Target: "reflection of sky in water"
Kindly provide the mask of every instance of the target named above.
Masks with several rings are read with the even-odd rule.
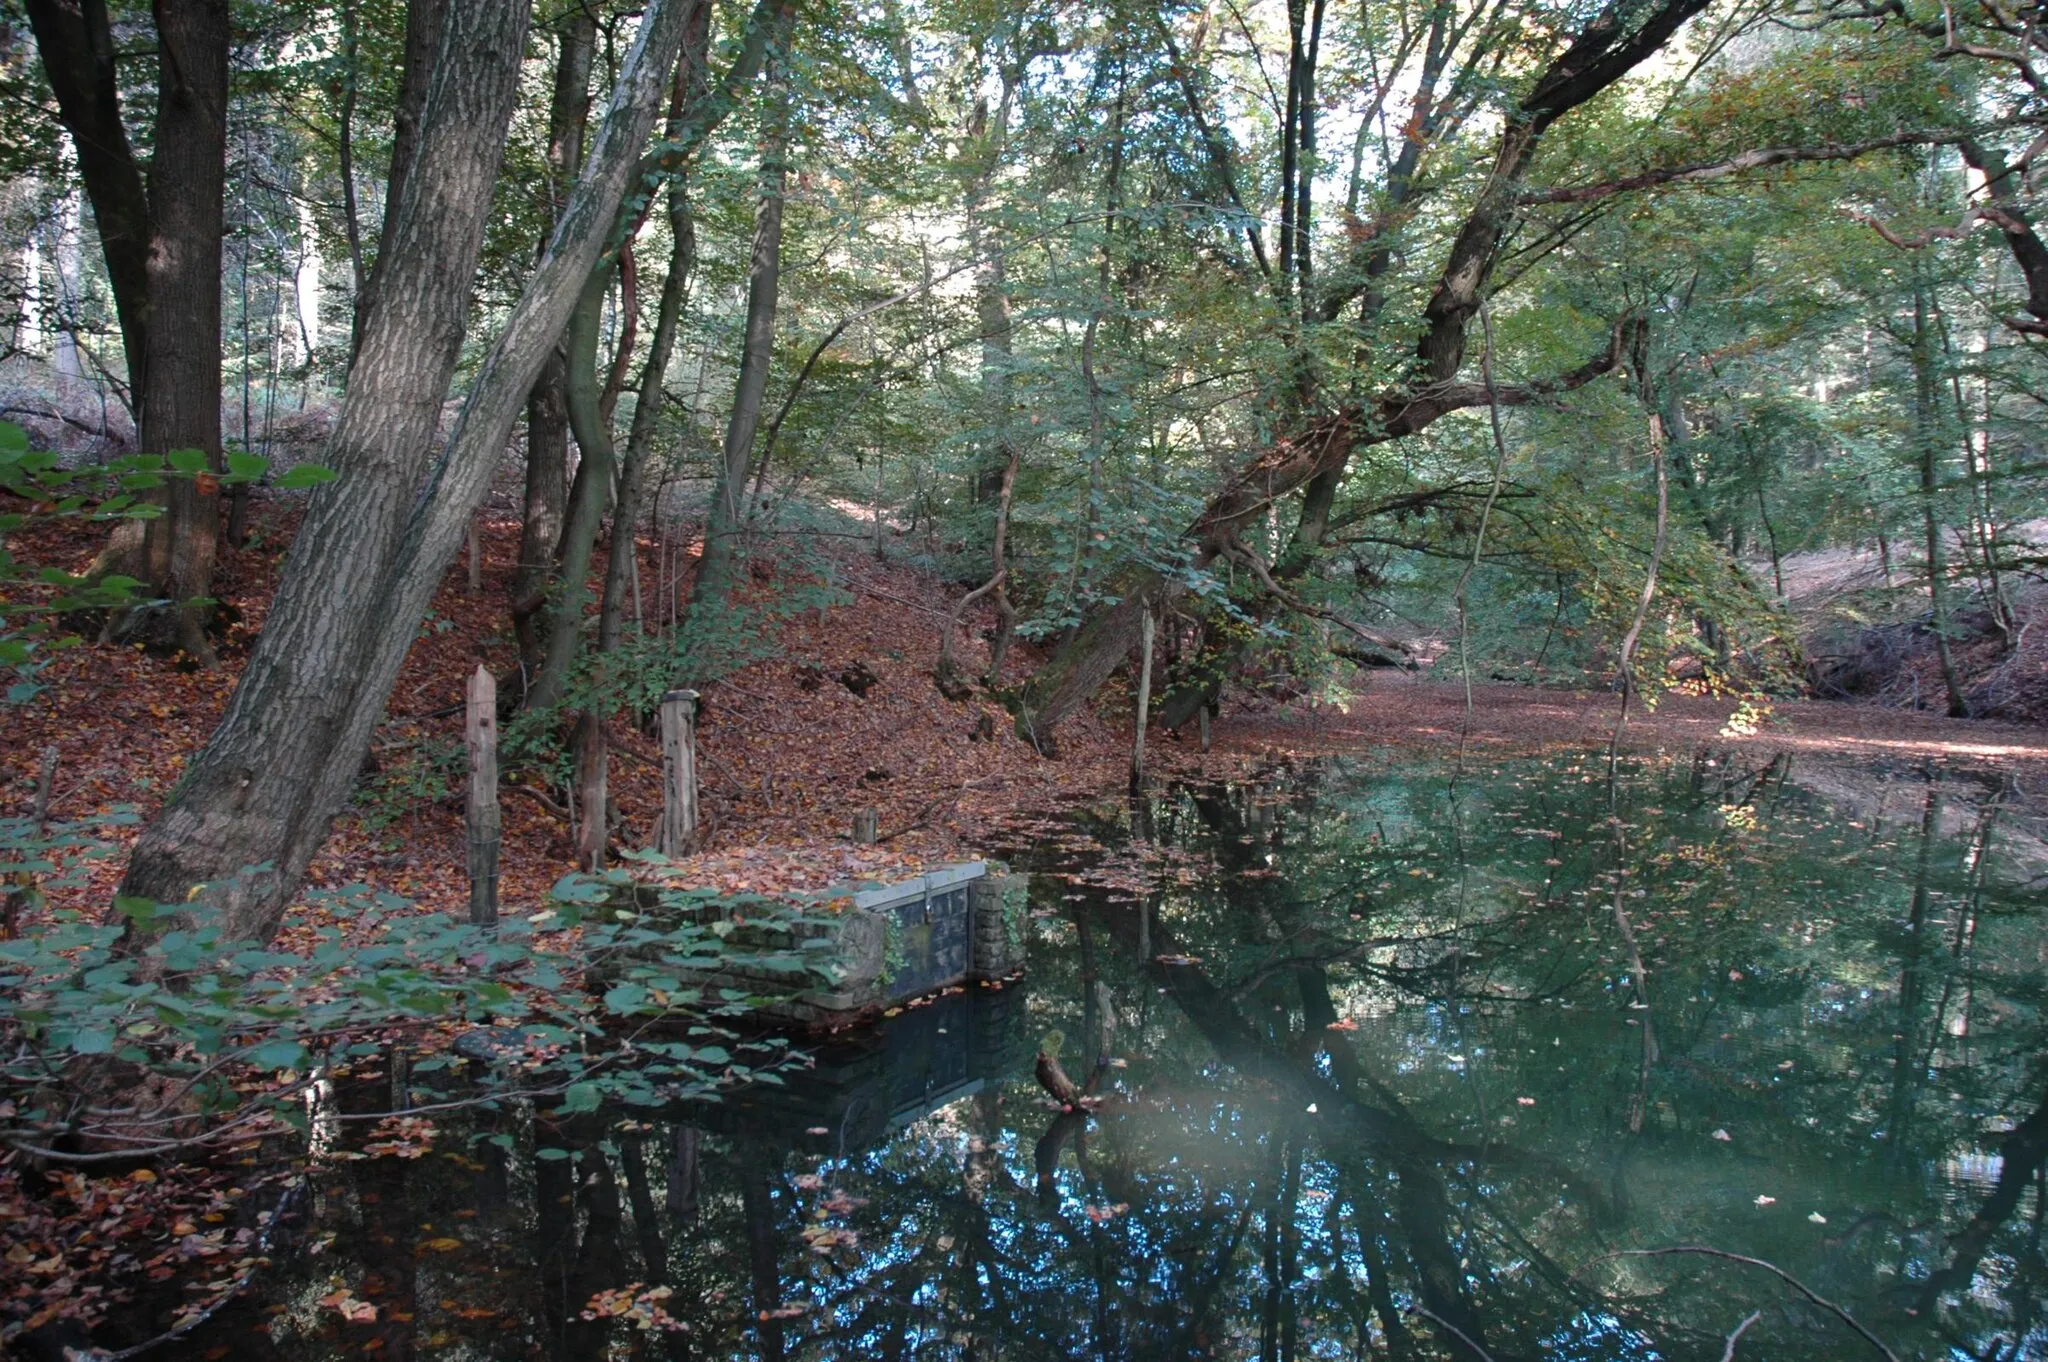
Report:
[[[467,1269],[514,1329],[489,1334],[418,1292],[411,1345],[422,1355],[626,1356],[628,1333],[549,1321],[596,1289],[638,1281],[655,1235],[692,1357],[1349,1357],[1407,1338],[1422,1357],[1468,1357],[1459,1329],[1497,1359],[1710,1357],[1751,1309],[1740,1357],[1874,1357],[1870,1344],[1759,1269],[1704,1257],[1606,1258],[1616,1250],[1703,1245],[1771,1262],[1852,1313],[1905,1358],[2042,1355],[2039,1183],[2001,1143],[2044,1102],[2035,899],[2017,887],[2045,862],[2036,828],[1969,780],[1828,767],[1807,792],[1797,767],[1681,760],[1631,773],[1618,850],[1598,762],[1504,764],[1464,779],[1455,816],[1443,771],[1352,763],[1279,782],[1262,799],[1217,789],[1161,800],[1151,813],[1160,838],[1208,859],[1192,885],[1167,881],[1144,905],[1146,950],[1191,958],[1168,966],[1138,953],[1137,907],[1088,887],[1086,853],[1038,866],[1037,898],[1028,986],[946,1000],[865,1060],[820,1060],[838,1083],[685,1114],[702,1128],[697,1215],[635,1220],[619,1139],[603,1122],[560,1136],[581,1150],[566,1213],[515,1201],[475,1223],[490,1266]],[[324,1202],[336,1240],[317,1269],[294,1267],[303,1294],[382,1267],[361,1193],[376,1162],[346,1166]],[[1115,1067],[1100,1076],[1101,1110],[1063,1122],[1028,1077],[1038,1037],[1062,1029],[1068,1072],[1085,1082],[1104,1018],[1089,983],[1107,993]],[[430,1159],[400,1172],[415,1222],[470,1194]],[[290,1357],[353,1356],[363,1340],[296,1311],[282,1347]],[[650,1204],[670,1206],[672,1112],[644,1139]],[[892,1074],[952,1072],[971,1039],[962,1095],[933,1110]],[[887,1129],[878,1143],[837,1154],[805,1130]],[[536,1216],[575,1250],[535,1266]],[[1616,886],[1644,968],[1621,945]],[[1112,845],[1127,833],[1115,817],[1089,829]]]

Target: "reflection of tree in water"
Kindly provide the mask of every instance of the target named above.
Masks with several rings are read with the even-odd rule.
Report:
[[[577,1157],[525,1165],[534,1205],[535,1345],[545,1356],[595,1357],[637,1335],[574,1319],[595,1290],[661,1282],[689,1332],[641,1339],[633,1356],[839,1358],[1720,1357],[1726,1336],[1754,1310],[1740,1357],[1876,1357],[1840,1320],[1757,1269],[1709,1257],[1611,1257],[1616,1251],[1700,1244],[1768,1261],[1848,1311],[1905,1357],[2040,1355],[2048,1074],[2039,1069],[2040,937],[1996,791],[1900,774],[1876,812],[1843,813],[1803,792],[1791,767],[1705,759],[1635,773],[1612,825],[1598,761],[1469,771],[1454,820],[1440,775],[1323,768],[1260,787],[1179,792],[1144,811],[1156,838],[1207,854],[1213,870],[1145,897],[1039,876],[1023,1044],[981,1087],[879,1141],[821,1157],[801,1118],[705,1114],[692,1126],[591,1117],[557,1136]],[[1030,1079],[1030,1049],[1059,1029],[1074,1079],[1102,1072],[1099,1110],[1059,1112]],[[1644,1043],[1642,973],[1654,980],[1655,1047]],[[969,1002],[923,1021],[935,1044]]]

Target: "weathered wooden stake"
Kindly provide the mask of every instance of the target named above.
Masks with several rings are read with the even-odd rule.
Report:
[[[594,711],[585,711],[579,721],[576,745],[577,800],[581,811],[581,825],[577,832],[578,859],[584,870],[593,874],[603,871],[608,837],[608,755],[607,740],[601,717]]]
[[[633,608],[634,630],[637,636],[646,634],[643,606],[641,558],[636,540],[631,558],[631,581]]]
[[[51,806],[54,777],[59,763],[60,755],[58,747],[53,744],[45,746],[40,753],[38,777],[32,817],[34,836],[40,838],[46,834]]]
[[[672,858],[687,854],[693,846],[698,833],[698,786],[694,740],[694,721],[698,698],[697,691],[684,689],[665,693],[660,708],[664,779],[664,806],[657,851]]]
[[[467,809],[467,857],[470,882],[470,919],[475,925],[491,927],[497,923],[501,819],[498,794],[496,690],[493,676],[481,663],[468,680],[465,732],[469,759],[469,783]]]
[[[467,548],[468,594],[474,597],[482,593],[482,582],[480,513],[472,516],[469,526]]]
[[[38,877],[31,871],[20,871],[13,876],[0,911],[0,940],[15,940],[18,933],[21,914],[35,898]],[[54,744],[42,749],[32,820],[32,836],[39,839],[47,833],[54,777],[59,761],[59,750]]]
[[[1131,783],[1133,790],[1143,785],[1144,779],[1145,738],[1148,725],[1155,623],[1151,612],[1148,608],[1141,618],[1141,658],[1138,676],[1137,701],[1131,768]]]
[[[852,838],[857,845],[876,845],[879,839],[879,812],[873,808],[865,808],[855,812],[852,825]]]
[[[1208,706],[1205,701],[1198,710],[1198,725],[1201,751],[1205,754],[1210,751],[1211,743],[1211,720]]]

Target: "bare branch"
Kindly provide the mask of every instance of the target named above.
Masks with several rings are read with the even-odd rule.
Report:
[[[1856,1320],[1842,1307],[1822,1297],[1798,1279],[1775,1265],[1764,1260],[1709,1247],[1687,1245],[1658,1249],[1634,1250],[1620,1250],[1601,1255],[1592,1262],[1621,1257],[1657,1257],[1679,1255],[1695,1255],[1722,1259],[1764,1269],[1778,1277],[1814,1304],[1833,1313],[1877,1350],[1889,1362],[1901,1362],[1896,1353],[1872,1332]]]
[[[1761,1319],[1761,1311],[1752,1311],[1726,1338],[1721,1362],[1734,1362],[1735,1352],[1738,1343],[1744,1333]]]

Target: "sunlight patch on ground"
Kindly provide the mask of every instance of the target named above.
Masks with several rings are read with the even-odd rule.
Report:
[[[1775,733],[1763,739],[1770,745],[1824,751],[1835,750],[1887,751],[1927,755],[1949,755],[1978,758],[2048,760],[2048,746],[1944,741],[1927,739],[1854,737],[1845,735],[1804,736]]]

